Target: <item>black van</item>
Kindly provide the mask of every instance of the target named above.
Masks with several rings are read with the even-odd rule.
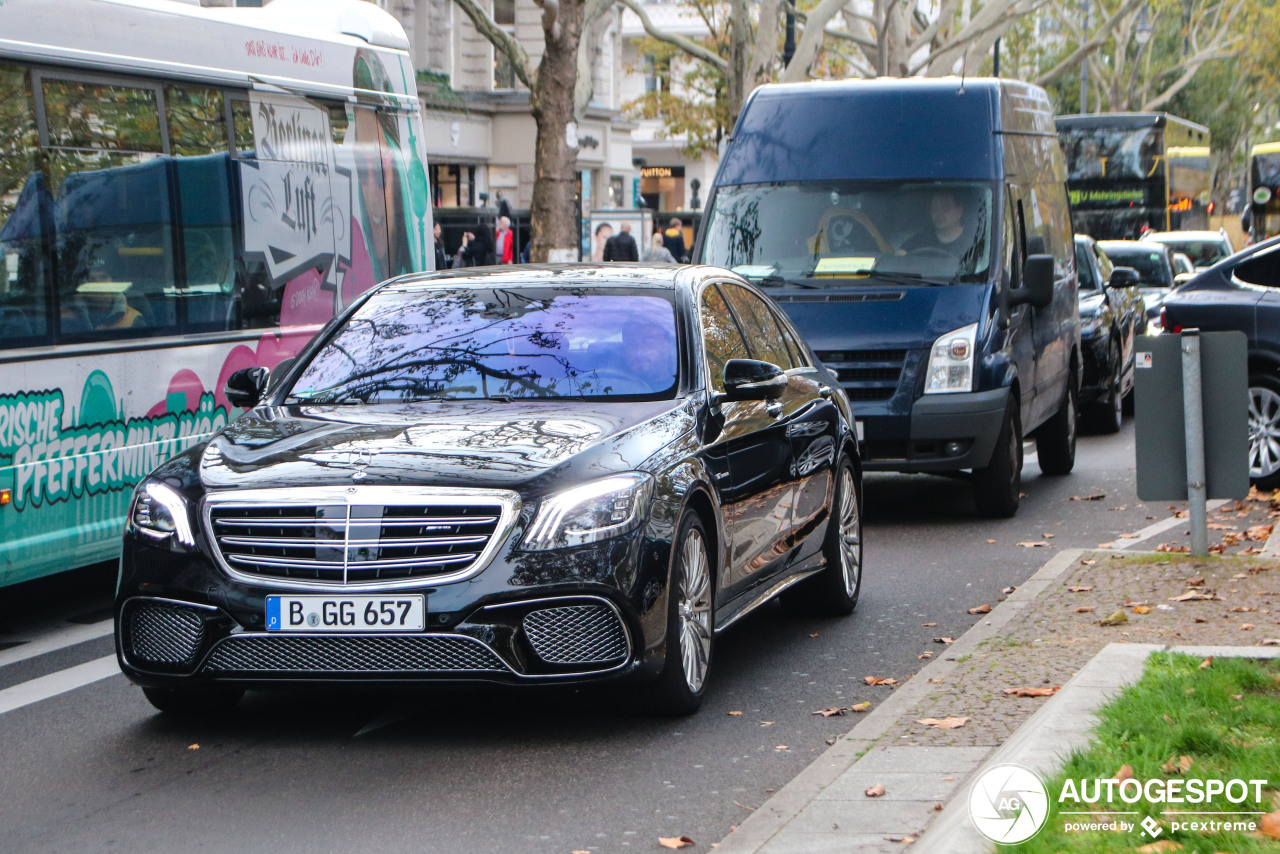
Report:
[[[971,470],[978,511],[989,516],[1013,516],[1019,504],[1023,434],[1035,436],[1041,471],[1065,475],[1074,465],[1081,354],[1072,232],[1062,159],[1048,96],[1037,86],[1006,80],[949,78],[826,82],[761,86],[747,101],[723,156],[695,251],[695,260],[731,268],[768,288],[854,400],[866,470],[942,473]]]

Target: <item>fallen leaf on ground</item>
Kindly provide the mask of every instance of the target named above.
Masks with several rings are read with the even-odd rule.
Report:
[[[1221,601],[1221,597],[1210,591],[1206,592],[1201,592],[1196,589],[1191,589],[1175,597],[1169,597],[1171,601],[1183,602],[1190,601]]]
[[[1056,536],[1052,533],[1046,532],[1042,534],[1042,538],[1047,539],[1051,539]]]
[[[1090,559],[1085,559],[1081,561],[1081,565],[1091,566],[1095,566],[1098,561]]]
[[[1046,697],[1051,696],[1060,690],[1060,686],[1051,686],[1047,687],[1033,687],[1005,688],[1003,694],[1019,697]]]
[[[1213,660],[1213,656],[1209,656],[1201,662],[1198,669],[1205,670],[1211,667]]]
[[[1099,622],[1100,626],[1113,626],[1122,624],[1128,622],[1128,617],[1125,611],[1121,610],[1117,610]]]
[[[1199,624],[1206,623],[1207,621],[1205,618],[1195,617],[1192,622]]]
[[[864,683],[871,686],[887,685],[892,687],[898,684],[896,679],[892,677],[880,678],[868,676],[864,678]]]
[[[1265,646],[1280,646],[1280,638],[1268,638],[1261,641],[1260,645]]]
[[[1095,610],[1095,606],[1089,605],[1081,606],[1074,609],[1074,613],[1091,613]]]
[[[989,603],[985,603],[982,605],[968,609],[968,613],[972,615],[976,615],[989,613],[992,609]]]
[[[1118,535],[1120,539],[1138,539],[1140,535],[1138,533],[1126,532]]]
[[[1244,631],[1249,631],[1254,629],[1256,627],[1252,624],[1248,623],[1244,623],[1240,625],[1240,629]]]
[[[1192,587],[1203,586],[1206,580],[1202,577],[1197,577],[1189,579],[1185,582],[1188,587]]]
[[[760,724],[763,727],[771,726],[774,725],[774,721],[761,721]]]
[[[188,750],[195,751],[200,749],[199,743],[193,743],[187,747]]]
[[[1255,608],[1251,606],[1237,606],[1230,609],[1229,608],[1229,612],[1243,613],[1254,612]]]
[[[1076,585],[1068,588],[1068,591],[1074,593],[1085,592],[1089,592],[1094,589],[1093,585]]]
[[[790,750],[789,746],[785,745],[776,745],[775,750],[780,752],[784,751],[788,751]]]
[[[808,637],[814,638],[819,637],[819,633],[811,633]]]
[[[1009,586],[1002,589],[1002,595],[1007,596],[1012,594],[1018,589],[1017,586]]]
[[[1245,538],[1250,540],[1259,541],[1264,541],[1269,538],[1273,529],[1273,525],[1258,525],[1249,527],[1245,533]]]
[[[686,836],[678,837],[659,837],[659,842],[662,847],[670,849],[679,849],[697,844],[692,839]]]
[[[933,642],[944,644],[950,644],[955,642],[955,639],[951,637],[947,637],[935,637]]]
[[[1114,542],[1108,542],[1104,543],[1098,544],[1097,548],[1102,549],[1110,549],[1114,548],[1115,544]]]
[[[910,835],[904,836],[898,836],[887,836],[883,837],[886,841],[909,844],[915,842],[915,837]]]
[[[918,719],[917,722],[933,728],[942,729],[954,729],[962,726],[970,719],[967,717],[960,717],[951,716],[939,719],[933,718]]]
[[[1076,495],[1069,498],[1070,501],[1098,501],[1106,498],[1106,493],[1094,493],[1084,496]]]
[[[996,543],[996,539],[987,539],[986,542],[988,544],[992,544]]]
[[[1046,547],[1050,545],[1047,541],[1029,541],[1019,542],[1015,545],[1026,548],[1031,548]]]
[[[1280,810],[1262,816],[1260,823],[1260,832],[1273,839],[1280,839]]]
[[[870,701],[866,701],[850,706],[850,711],[857,713],[864,712],[871,708],[872,704]]]
[[[1160,543],[1155,549],[1156,552],[1167,553],[1190,553],[1190,546],[1182,546],[1165,543]]]
[[[927,623],[922,623],[921,626],[924,627],[936,627],[938,624],[935,622],[929,622]]]
[[[886,792],[885,787],[881,784],[877,784],[865,790],[865,796],[868,797],[875,798],[883,796]]]
[[[819,710],[812,713],[814,715],[820,715],[824,717],[841,716],[845,714],[845,709],[842,707],[830,707],[830,708]]]
[[[1132,608],[1133,613],[1140,614],[1147,614],[1152,610],[1150,606],[1144,605],[1137,605]]]
[[[930,659],[934,656],[932,652],[926,652],[917,656],[918,660],[925,660]]]
[[[1193,766],[1194,762],[1191,756],[1184,755],[1179,756],[1173,756],[1165,763],[1161,765],[1162,770],[1167,774],[1172,774],[1183,775]]]
[[[729,711],[727,714],[730,716],[738,717],[743,715],[743,711]]]
[[[1129,764],[1124,764],[1113,777],[1118,781],[1123,782],[1124,780],[1133,778],[1134,774],[1133,768]]]
[[[1190,514],[1188,510],[1177,510],[1172,514],[1174,518],[1189,518]]]
[[[1141,854],[1161,854],[1161,852],[1181,851],[1184,847],[1179,843],[1169,839],[1155,841],[1134,849]]]

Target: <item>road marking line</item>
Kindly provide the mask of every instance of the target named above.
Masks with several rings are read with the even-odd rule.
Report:
[[[1172,516],[1139,530],[1135,538],[1126,539],[1122,542],[1118,542],[1112,546],[1112,550],[1125,550],[1158,534],[1180,525],[1190,525],[1190,519],[1176,516]],[[1206,512],[1211,512],[1228,503],[1230,500],[1215,500],[1206,503]]]
[[[113,621],[109,619],[95,623],[67,628],[60,628],[36,635],[19,646],[0,652],[0,667],[4,667],[26,659],[95,639],[111,634],[113,627]]]
[[[22,707],[47,699],[120,673],[119,665],[114,654],[22,683],[0,691],[0,715]]]

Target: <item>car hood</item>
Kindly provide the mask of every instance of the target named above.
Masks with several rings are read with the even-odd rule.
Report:
[[[692,428],[695,409],[692,399],[648,402],[608,403],[559,400],[552,402],[431,402],[407,405],[276,406],[255,409],[225,428],[206,445],[199,462],[200,481],[206,490],[329,485],[423,485],[523,489],[544,480],[549,487],[563,478],[581,478],[640,468],[647,458]]]
[[[1105,303],[1105,295],[1099,291],[1081,291],[1079,295],[1079,313],[1082,319],[1094,316],[1102,308]]]
[[[858,349],[918,349],[930,347],[941,336],[985,317],[990,285],[985,284],[938,286],[913,286],[877,285],[869,284],[845,288],[834,287],[778,293],[771,291],[813,349],[820,352],[849,350],[850,332],[855,332]]]

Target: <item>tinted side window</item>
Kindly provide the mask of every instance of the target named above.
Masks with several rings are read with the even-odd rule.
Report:
[[[739,321],[752,358],[772,363],[786,370],[795,367],[782,336],[781,330],[768,305],[756,295],[737,285],[727,284],[720,287]]]
[[[1076,245],[1077,268],[1079,273],[1079,287],[1083,290],[1090,290],[1097,289],[1099,285],[1096,279],[1094,268],[1089,259],[1090,250],[1087,244],[1080,243]]]
[[[1258,254],[1238,264],[1233,271],[1233,276],[1243,282],[1256,285],[1273,288],[1280,288],[1280,250],[1273,250]]]
[[[28,75],[24,69],[0,63],[0,349],[31,345],[47,332],[48,300],[45,282],[47,264],[41,237],[51,213],[42,177],[36,169],[37,137]]]
[[[732,358],[750,358],[750,353],[741,335],[736,321],[718,290],[714,287],[707,287],[703,293],[700,311],[704,348],[710,370],[712,390],[724,391],[723,373],[725,364]]]

